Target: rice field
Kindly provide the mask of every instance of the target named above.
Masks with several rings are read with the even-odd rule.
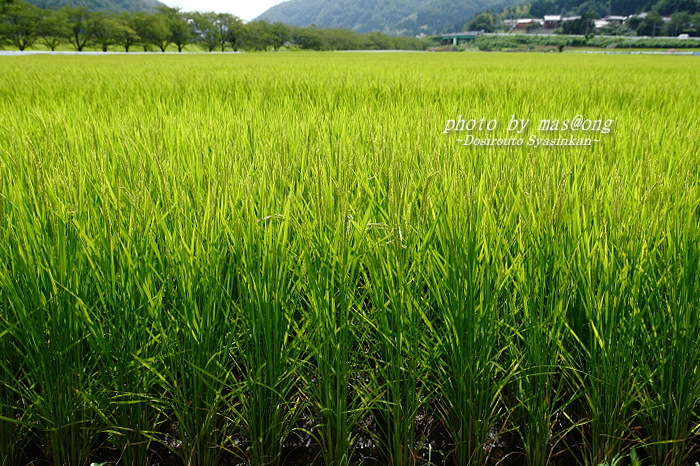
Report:
[[[0,465],[110,465],[483,465],[693,465],[700,460],[700,114],[697,57],[526,54],[273,53],[222,55],[0,57]],[[539,121],[577,117],[612,122],[609,133],[589,132],[591,145],[527,145]],[[512,116],[530,121],[522,145],[464,145],[465,136],[506,138]],[[444,131],[459,119],[497,121],[495,130]],[[543,136],[565,138],[582,135],[569,130]]]

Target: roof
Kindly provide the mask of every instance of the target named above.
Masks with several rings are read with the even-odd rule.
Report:
[[[561,15],[545,15],[544,17],[544,21],[559,21],[562,19]]]

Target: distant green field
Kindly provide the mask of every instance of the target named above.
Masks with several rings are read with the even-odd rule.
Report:
[[[698,60],[694,57],[545,54],[310,53],[288,54],[0,57],[0,401],[0,464],[220,464],[530,464],[626,464],[637,456],[646,464],[681,465],[697,462],[700,400],[700,138]]]

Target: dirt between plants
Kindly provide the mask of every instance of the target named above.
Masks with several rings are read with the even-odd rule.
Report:
[[[442,424],[433,417],[423,415],[416,418],[416,437],[420,440],[416,446],[415,464],[423,466],[457,466],[451,454],[453,447],[449,435]],[[306,420],[300,423],[284,442],[281,461],[281,466],[323,466],[321,447],[308,432],[314,432],[313,421]],[[525,455],[521,440],[516,432],[499,432],[493,431],[484,447],[486,458],[484,466],[525,466]],[[367,466],[386,466],[390,464],[374,441],[380,429],[374,419],[368,416],[357,431],[352,463]],[[554,449],[547,466],[568,466],[583,464],[579,455],[585,431],[569,431]],[[51,462],[44,453],[44,448],[36,435],[31,435],[20,455],[20,464],[36,466],[51,466]],[[108,466],[118,465],[120,454],[117,448],[109,443],[109,438],[105,434],[96,444],[88,463],[104,463]],[[154,443],[150,449],[150,461],[148,466],[185,466],[176,454],[161,443]],[[239,458],[245,458],[246,440],[239,438],[235,440],[238,455],[224,451],[218,466],[244,466],[248,464]],[[691,439],[692,453],[685,464],[693,466],[700,461],[700,436]],[[166,424],[160,430],[164,437],[172,439],[178,435],[177,430],[173,424]]]

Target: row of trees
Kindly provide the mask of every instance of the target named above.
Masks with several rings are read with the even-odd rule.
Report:
[[[118,47],[128,52],[137,46],[145,51],[154,50],[165,51],[173,45],[180,53],[187,44],[196,44],[207,51],[246,50],[256,51],[277,50],[284,46],[303,49],[322,50],[376,49],[424,49],[424,43],[416,39],[405,37],[390,37],[379,33],[357,34],[347,30],[291,27],[281,23],[272,24],[262,21],[244,23],[236,16],[224,13],[204,12],[184,12],[176,8],[160,7],[156,13],[132,12],[115,13],[102,11],[93,12],[84,7],[66,7],[56,10],[39,8],[23,0],[2,3],[0,10],[0,41],[22,51],[39,43],[53,51],[61,44],[68,43],[77,51],[82,51],[88,46],[106,51],[111,47]]]

